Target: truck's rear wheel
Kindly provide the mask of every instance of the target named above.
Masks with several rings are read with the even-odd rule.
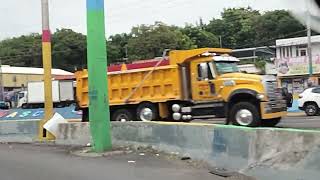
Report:
[[[281,117],[279,118],[270,119],[262,120],[261,124],[263,125],[261,126],[268,127],[273,127],[280,123],[281,119]]]
[[[132,121],[134,119],[132,114],[129,110],[123,109],[120,109],[116,110],[113,114],[112,112],[112,116],[111,120],[114,121],[122,121],[120,122]]]
[[[234,125],[252,127],[256,127],[260,125],[261,123],[261,119],[258,110],[254,104],[247,102],[239,102],[231,107],[231,110],[229,114],[230,122],[234,123],[232,124]]]
[[[82,122],[89,122],[89,109],[87,108],[83,109],[82,110]]]
[[[156,105],[151,103],[143,103],[139,105],[137,109],[137,114],[138,120],[145,121],[155,121],[159,117],[158,113],[158,109]]]

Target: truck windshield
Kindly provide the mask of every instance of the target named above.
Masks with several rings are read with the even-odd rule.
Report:
[[[232,73],[239,72],[239,69],[236,62],[215,62],[218,73],[221,74]]]

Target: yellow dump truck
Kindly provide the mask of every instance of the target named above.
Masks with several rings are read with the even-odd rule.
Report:
[[[140,120],[145,121],[170,120],[185,122],[197,119],[209,119],[215,117],[226,117],[226,124],[230,124],[253,127],[260,126],[274,126],[279,123],[282,117],[286,115],[286,102],[282,96],[280,89],[277,88],[277,83],[275,77],[271,76],[264,76],[242,73],[239,70],[237,64],[239,61],[237,58],[230,56],[231,50],[218,48],[201,48],[203,49],[185,50],[178,50],[170,51],[168,58],[152,60],[114,66],[108,68],[109,99],[111,116],[111,120],[116,121],[123,121]],[[88,92],[88,75],[87,70],[83,70],[76,73],[77,85],[77,97],[78,107],[83,110],[83,121],[88,121],[88,107],[89,103]]]

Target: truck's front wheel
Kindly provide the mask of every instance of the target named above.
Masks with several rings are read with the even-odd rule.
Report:
[[[261,123],[261,119],[258,110],[254,104],[247,102],[240,102],[232,106],[228,117],[231,123],[232,121],[233,125],[243,126],[252,127],[256,127],[260,125]]]
[[[88,108],[84,108],[83,110],[82,108],[82,122],[89,122],[89,109]]]

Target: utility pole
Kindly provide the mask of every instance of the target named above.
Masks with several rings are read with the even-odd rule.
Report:
[[[41,0],[42,14],[42,53],[43,59],[44,79],[44,83],[45,105],[45,112],[44,119],[40,121],[39,126],[39,139],[42,140],[54,140],[54,136],[43,128],[43,126],[46,122],[52,118],[53,114],[52,90],[52,82],[51,77],[52,79],[51,71],[52,67],[51,40],[51,34],[49,24],[49,5],[48,0]]]
[[[311,33],[311,23],[310,10],[309,12],[310,6],[310,1],[308,0],[306,1],[307,5],[306,3],[307,11],[307,38],[308,42],[307,49],[308,58],[309,66],[309,76],[311,77],[313,74],[313,69],[312,54],[312,50]]]
[[[222,36],[220,34],[219,38],[220,48],[222,48]]]
[[[106,150],[110,150],[112,147],[111,143],[110,126],[109,98],[108,94],[107,79],[107,56],[105,32],[104,2],[104,0],[87,0],[87,39],[88,69],[89,91],[89,117],[91,133],[93,141],[93,150],[97,152],[102,152]]]
[[[0,99],[1,101],[5,101],[4,92],[4,87],[3,78],[2,63],[2,59],[0,59]]]

